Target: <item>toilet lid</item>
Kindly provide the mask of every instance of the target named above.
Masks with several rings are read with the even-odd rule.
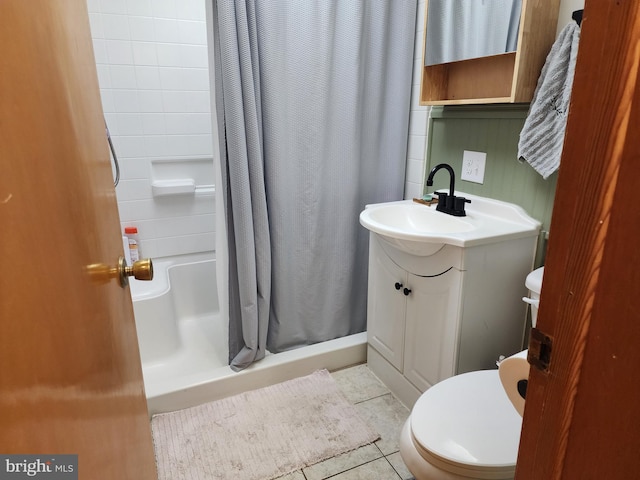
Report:
[[[455,376],[438,383],[425,392],[417,401],[411,413],[411,425],[412,435],[418,449],[432,464],[435,457],[439,467],[451,471],[491,471],[500,472],[513,471],[516,465],[522,419],[510,402],[500,382],[498,370],[487,370],[467,373]]]

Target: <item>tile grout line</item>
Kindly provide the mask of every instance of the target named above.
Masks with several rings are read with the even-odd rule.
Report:
[[[375,396],[374,396],[370,398],[353,403],[353,405],[357,405],[371,400],[383,397],[389,395],[393,396],[394,395],[390,392],[386,392],[386,393]]]
[[[363,466],[379,460],[384,457],[388,464],[389,462],[383,454],[382,456],[375,459],[370,460],[356,466],[354,466],[343,471],[323,478],[322,480],[328,480],[332,478],[334,478],[349,471],[354,470]],[[397,472],[393,467],[391,464],[391,467],[393,470],[398,476],[401,479],[400,475]]]
[[[400,474],[386,456],[384,456],[385,459],[390,466],[391,468],[396,474],[398,478],[398,479],[402,480],[402,476]],[[394,453],[396,453],[395,451]]]

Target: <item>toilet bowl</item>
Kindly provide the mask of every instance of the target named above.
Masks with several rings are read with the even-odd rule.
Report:
[[[417,480],[514,479],[522,419],[507,396],[497,370],[484,370],[461,374],[441,381],[421,395],[404,425],[400,437],[400,453],[408,469]],[[541,280],[534,285],[541,285],[542,268],[530,273]],[[533,318],[537,315],[537,305],[531,305]],[[531,290],[531,296],[539,297],[540,290],[537,286],[537,291]]]

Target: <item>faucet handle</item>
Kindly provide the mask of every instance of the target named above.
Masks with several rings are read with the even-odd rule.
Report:
[[[446,208],[447,200],[449,196],[447,193],[443,192],[434,191],[433,193],[432,191],[432,195],[437,195],[438,197],[438,210],[442,210],[442,209]]]
[[[466,216],[465,209],[465,203],[471,203],[471,200],[464,197],[454,197],[454,215],[457,216]]]

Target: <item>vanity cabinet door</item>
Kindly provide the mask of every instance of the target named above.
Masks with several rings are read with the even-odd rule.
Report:
[[[422,277],[408,274],[408,283],[412,291],[407,297],[404,372],[405,377],[422,392],[438,382],[453,375],[456,367],[455,363],[460,312],[462,272],[453,267],[444,274],[433,277]]]
[[[399,371],[403,369],[406,298],[404,292],[407,276],[406,272],[393,263],[378,245],[371,234],[370,251],[367,314],[367,335],[369,344]]]

